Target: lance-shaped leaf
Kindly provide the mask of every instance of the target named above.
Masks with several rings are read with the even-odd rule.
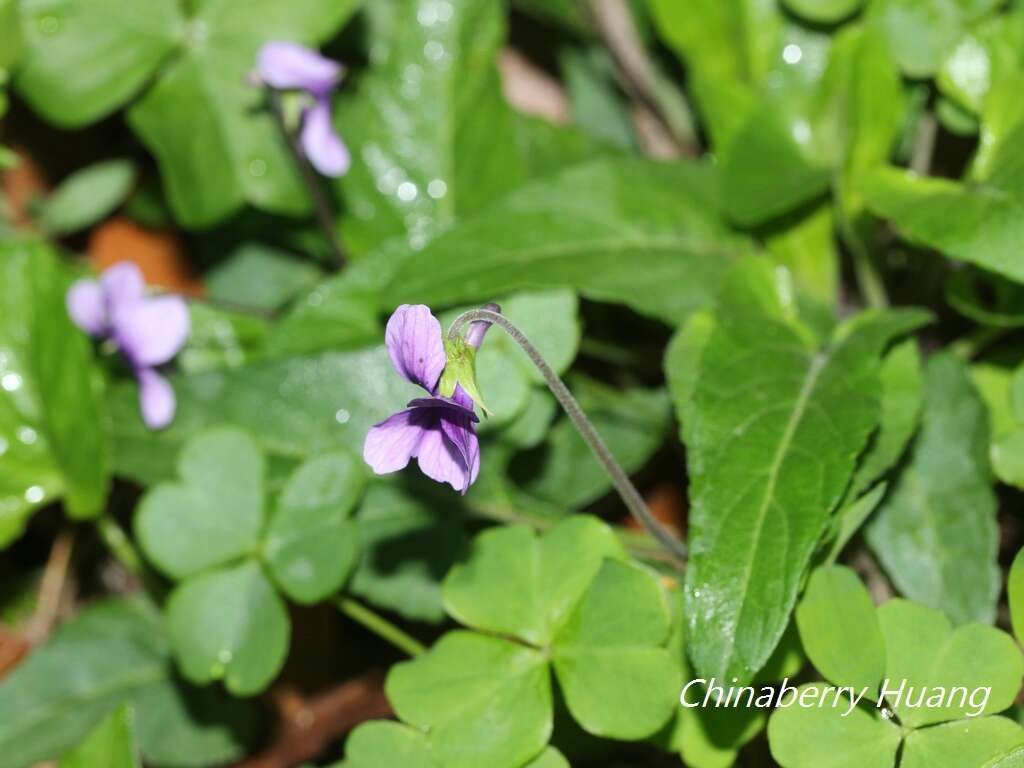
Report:
[[[868,542],[899,590],[907,597],[946,612],[957,623],[973,620],[990,622],[994,617],[1000,579],[996,562],[997,546],[996,503],[989,464],[989,433],[985,407],[970,381],[965,366],[950,354],[939,354],[930,359],[925,371],[925,403],[922,428],[909,463],[900,475],[894,489],[866,530]]]
[[[926,317],[922,312],[866,313],[841,326],[829,346],[819,350],[811,332],[796,319],[790,283],[769,262],[753,258],[737,265],[722,288],[713,326],[703,340],[697,380],[676,389],[692,392],[692,404],[683,408],[691,486],[691,551],[686,586],[691,659],[701,676],[748,680],[767,660],[786,627],[804,573],[833,511],[849,483],[857,458],[878,421],[880,409],[879,357],[890,340],[922,323]],[[669,377],[693,375],[669,369]]]
[[[1024,281],[1024,261],[1020,257],[1020,243],[1024,224],[1024,124],[1005,137],[992,161],[990,174],[979,180],[962,183],[945,179],[925,178],[891,168],[879,169],[866,178],[862,188],[868,207],[877,214],[892,220],[899,232],[911,241],[933,248],[953,259],[969,262],[1019,282]]]
[[[595,300],[625,303],[642,314],[677,322],[694,310],[709,303],[732,257],[750,249],[747,240],[730,233],[717,213],[715,202],[715,174],[710,168],[693,164],[658,164],[629,158],[588,163],[568,170],[552,178],[524,186],[480,214],[464,221],[403,261],[384,293],[387,304],[422,302],[435,306],[489,300],[514,291],[542,287],[570,287]]]

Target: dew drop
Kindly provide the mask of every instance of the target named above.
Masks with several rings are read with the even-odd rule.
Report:
[[[411,202],[417,197],[418,191],[416,185],[409,181],[404,181],[397,187],[397,197],[403,202]]]
[[[33,485],[26,489],[24,496],[26,501],[33,504],[41,502],[45,496],[44,490],[41,486]]]
[[[0,380],[0,387],[9,392],[13,392],[20,388],[23,382],[22,378],[19,374],[11,372],[4,375]]]
[[[426,43],[423,50],[425,57],[434,62],[440,61],[444,57],[445,51],[442,44],[435,40],[431,40]]]
[[[442,179],[435,179],[430,181],[427,187],[427,192],[430,197],[436,200],[444,197],[447,192],[447,185]]]
[[[38,22],[38,26],[40,33],[46,36],[53,36],[60,30],[61,22],[58,16],[52,14],[48,14],[40,18]]]
[[[36,431],[30,427],[26,426],[22,426],[17,431],[17,437],[24,445],[31,445],[35,443],[38,436]]]
[[[784,47],[782,54],[783,60],[788,64],[794,65],[800,62],[803,56],[803,52],[800,46],[794,43],[790,43]]]
[[[7,440],[1,437],[0,438],[0,456],[6,453],[9,447],[9,444]]]
[[[266,175],[267,169],[267,162],[261,158],[253,158],[248,165],[248,171],[253,177],[260,178]]]
[[[349,411],[345,409],[338,409],[335,414],[335,420],[340,424],[345,424],[349,422],[351,415]]]
[[[228,664],[232,661],[233,657],[233,652],[229,649],[221,649],[218,653],[217,657],[219,662],[224,665]]]

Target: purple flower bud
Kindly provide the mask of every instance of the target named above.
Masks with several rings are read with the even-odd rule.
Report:
[[[145,424],[152,429],[160,429],[171,422],[175,410],[175,398],[171,385],[154,369],[175,356],[186,343],[190,327],[190,317],[184,300],[177,296],[146,296],[144,279],[137,266],[129,262],[121,262],[111,267],[97,280],[82,280],[75,283],[68,292],[66,301],[69,315],[77,326],[92,336],[111,339],[132,367],[140,386],[140,407]]]
[[[412,458],[417,458],[421,471],[435,481],[448,483],[464,494],[477,478],[480,464],[479,442],[473,425],[478,421],[472,399],[459,387],[451,398],[438,396],[436,388],[446,363],[441,325],[425,305],[402,305],[393,313],[387,325],[385,338],[388,351],[396,371],[407,380],[425,389],[431,396],[411,400],[406,408],[369,429],[364,445],[364,459],[376,474],[387,474],[404,468]]]
[[[312,105],[303,109],[299,144],[304,154],[317,171],[326,176],[339,177],[347,172],[351,163],[350,152],[332,125],[330,97],[342,77],[343,69],[338,63],[324,57],[315,51],[295,43],[278,41],[265,43],[259,53],[255,79],[275,89],[305,91],[312,99]]]

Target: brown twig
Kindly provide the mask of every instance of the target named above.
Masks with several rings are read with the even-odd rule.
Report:
[[[50,634],[59,616],[70,564],[73,547],[73,533],[69,530],[63,530],[57,536],[51,549],[41,581],[38,597],[36,611],[26,624],[23,635],[31,647],[42,643]]]
[[[290,768],[317,757],[326,746],[365,721],[392,716],[392,711],[383,692],[383,673],[372,671],[308,699],[292,692],[279,696],[278,701],[282,725],[274,739],[263,752],[240,763],[236,768]]]

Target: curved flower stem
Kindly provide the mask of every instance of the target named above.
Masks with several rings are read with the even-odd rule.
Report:
[[[329,201],[323,190],[319,178],[301,148],[297,135],[288,129],[279,93],[271,90],[270,95],[271,111],[298,167],[304,184],[311,197],[317,222],[327,242],[336,266],[340,269],[346,265],[346,257],[337,236],[334,225],[334,215]]]
[[[364,627],[388,642],[395,647],[412,657],[418,656],[425,652],[426,647],[417,640],[361,603],[351,598],[345,597],[339,597],[336,602],[337,608],[344,614]]]
[[[521,331],[503,315],[488,309],[478,309],[465,312],[454,320],[448,332],[449,339],[454,340],[465,324],[482,321],[488,322],[501,328],[528,356],[544,379],[552,393],[595,456],[610,477],[616,489],[634,518],[667,550],[681,563],[686,560],[686,547],[654,518],[642,497],[584,413],[578,402],[537,349]]]

